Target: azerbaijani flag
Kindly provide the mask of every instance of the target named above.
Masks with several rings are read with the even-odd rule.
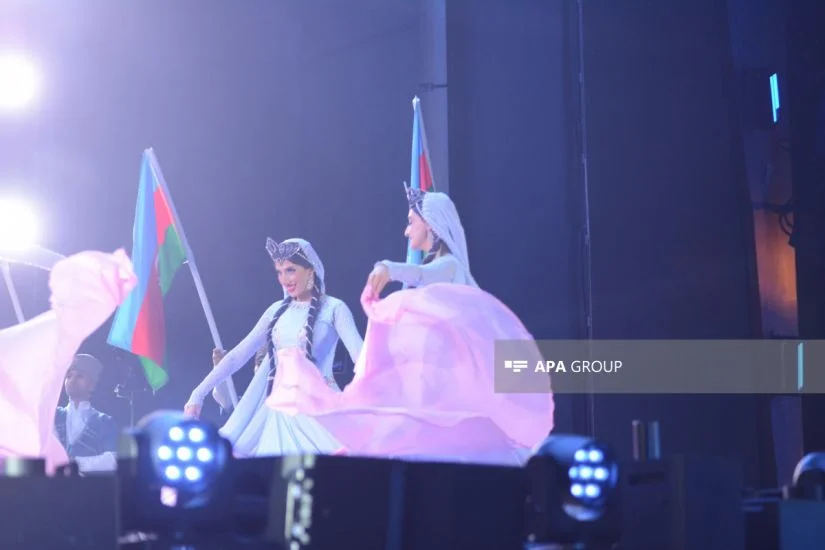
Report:
[[[412,140],[410,188],[417,188],[423,191],[430,191],[435,190],[429,154],[419,98],[414,96],[413,103],[414,115]],[[408,241],[407,263],[420,264],[424,258],[422,252],[411,248]]]
[[[136,210],[133,229],[133,244],[131,257],[138,280],[138,285],[128,296],[116,312],[107,343],[138,355],[149,384],[155,392],[166,384],[169,377],[166,368],[166,341],[163,299],[170,287],[175,275],[186,260],[185,248],[181,234],[176,227],[171,199],[165,189],[154,153],[149,149],[143,153]]]

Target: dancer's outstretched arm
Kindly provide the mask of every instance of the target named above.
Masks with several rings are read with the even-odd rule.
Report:
[[[193,391],[185,407],[187,414],[198,416],[205,398],[217,385],[236,372],[249,361],[254,354],[266,341],[266,335],[270,322],[282,301],[278,301],[267,309],[247,336],[227,354]]]
[[[458,260],[449,254],[437,258],[425,265],[419,265],[385,260],[377,262],[367,281],[367,286],[377,298],[390,280],[401,282],[408,286],[418,287],[436,283],[448,283],[453,281],[460,267]]]
[[[401,282],[410,286],[422,286],[442,282],[452,282],[459,268],[457,259],[450,254],[438,257],[428,264],[420,265],[384,260],[377,264],[387,268],[390,280]]]

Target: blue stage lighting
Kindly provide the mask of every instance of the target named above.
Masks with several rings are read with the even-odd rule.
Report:
[[[187,417],[177,412],[159,412],[151,415],[142,421],[138,429],[147,444],[153,470],[159,481],[168,486],[191,494],[206,490],[221,473],[230,456],[231,449],[214,426],[205,422]]]
[[[121,440],[118,469],[122,524],[123,533],[148,533],[159,538],[158,547],[234,547],[238,536],[262,536],[265,529],[269,503],[266,496],[274,466],[267,462],[263,466],[251,461],[252,470],[233,458],[231,443],[219,434],[217,427],[206,422],[188,417],[177,411],[158,411],[144,418]]]
[[[535,447],[526,467],[531,491],[530,499],[531,507],[528,523],[529,540],[533,543],[611,543],[616,541],[620,533],[619,486],[619,469],[616,459],[608,447],[592,439],[576,435],[552,435]]]
[[[806,455],[798,462],[793,473],[792,484],[789,490],[791,498],[802,500],[814,500],[821,501],[825,500],[825,452],[814,452]]]
[[[616,488],[618,481],[618,465],[608,450],[595,441],[581,436],[550,436],[534,450],[533,456],[549,456],[564,469],[567,475],[564,484],[566,496],[562,498],[562,506],[565,512],[574,519],[581,521],[590,521],[603,514],[608,495]]]

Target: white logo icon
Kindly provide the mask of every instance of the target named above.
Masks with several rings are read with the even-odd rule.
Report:
[[[520,372],[528,368],[528,362],[525,360],[521,360],[515,361],[505,360],[504,363],[506,369],[511,370],[516,373]]]

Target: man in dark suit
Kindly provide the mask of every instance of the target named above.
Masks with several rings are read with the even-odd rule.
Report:
[[[64,407],[58,407],[55,418],[55,429],[59,440],[66,450],[69,457],[77,463],[80,471],[84,473],[115,470],[118,430],[115,422],[111,417],[93,408],[89,402],[104,366],[93,356],[82,354],[76,356],[67,373],[64,383],[64,388],[70,402]]]

